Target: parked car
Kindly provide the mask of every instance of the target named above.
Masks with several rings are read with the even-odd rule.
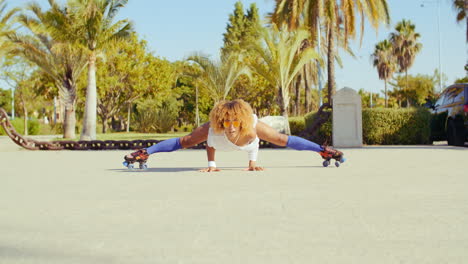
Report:
[[[431,136],[432,140],[447,140],[448,145],[463,146],[465,141],[468,141],[468,83],[463,83],[461,84],[454,84],[444,89],[439,98],[434,105],[430,105],[431,111],[433,115],[431,123]]]

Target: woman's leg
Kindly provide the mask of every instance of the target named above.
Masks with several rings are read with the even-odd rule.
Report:
[[[260,139],[267,141],[279,146],[284,146],[292,148],[296,150],[307,150],[311,151],[320,152],[324,150],[323,147],[311,141],[295,136],[289,136],[278,132],[274,129],[268,125],[260,121],[259,121],[256,127],[257,133]]]
[[[182,148],[188,148],[196,145],[206,140],[208,135],[209,127],[209,121],[193,131],[193,132],[186,136],[178,138],[173,138],[166,140],[160,142],[152,146],[145,149],[139,150],[126,156],[127,160],[137,159],[138,156],[141,159],[146,160],[149,155],[160,152],[170,152],[178,150]]]
[[[326,160],[330,160],[330,158],[336,159],[337,161],[344,162],[345,160],[343,157],[343,152],[337,150],[331,147],[327,146],[322,146],[315,143],[311,141],[295,136],[290,136],[283,134],[279,133],[274,129],[263,122],[259,121],[256,127],[257,133],[260,139],[267,141],[279,146],[285,146],[297,150],[307,150],[317,152]]]

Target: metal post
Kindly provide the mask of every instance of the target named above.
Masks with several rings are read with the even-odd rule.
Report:
[[[438,6],[437,15],[438,32],[439,40],[439,92],[442,92],[442,75],[441,56],[441,38],[440,19],[440,0],[437,0],[437,8]]]

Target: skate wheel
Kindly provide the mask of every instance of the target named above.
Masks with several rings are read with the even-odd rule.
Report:
[[[338,161],[336,161],[335,164],[336,167],[339,167],[340,166],[340,162]]]
[[[126,167],[129,169],[134,169],[134,164],[130,164]]]
[[[140,169],[144,169],[143,170],[148,168],[147,164],[140,164],[139,167]]]
[[[324,160],[326,161],[323,161],[323,165],[324,167],[328,167],[330,163],[328,160]]]

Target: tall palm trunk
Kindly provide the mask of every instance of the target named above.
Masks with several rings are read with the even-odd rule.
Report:
[[[310,88],[308,84],[307,65],[305,68],[304,66],[303,72],[305,95],[305,105],[304,103],[305,108],[304,108],[306,113],[309,113],[310,111],[310,105],[311,93]]]
[[[328,84],[328,102],[332,107],[332,96],[334,95],[335,91],[335,69],[334,65],[335,61],[335,52],[336,54],[335,45],[335,29],[330,24],[328,27],[328,47],[327,56]]]
[[[407,107],[408,108],[410,107],[410,103],[409,96],[408,97],[409,92],[408,87],[409,89],[408,82],[408,72],[406,69],[405,72],[406,86],[405,84],[406,88],[405,86],[406,93]]]
[[[128,105],[127,114],[127,122],[126,131],[128,134],[130,126],[131,110],[131,104],[129,101]]]
[[[386,79],[384,80],[385,86],[385,108],[389,107],[388,106],[387,90],[387,81]]]
[[[302,74],[298,74],[296,81],[295,88],[295,105],[294,114],[295,116],[299,116],[301,111],[300,110],[300,91],[302,79]]]
[[[89,59],[88,70],[88,84],[86,94],[86,100],[82,132],[80,140],[95,140],[96,138],[97,100],[96,75],[96,56],[95,51],[92,51]]]
[[[66,102],[65,105],[64,127],[64,138],[69,139],[73,139],[76,137],[75,130],[76,123],[75,110],[75,103],[73,102]]]
[[[281,114],[284,118],[285,116],[286,124],[285,133],[289,135],[291,134],[290,130],[289,121],[288,122],[289,118],[288,112],[289,110],[289,102],[288,98],[286,98],[284,94],[283,87],[280,87],[279,90],[280,108]]]

